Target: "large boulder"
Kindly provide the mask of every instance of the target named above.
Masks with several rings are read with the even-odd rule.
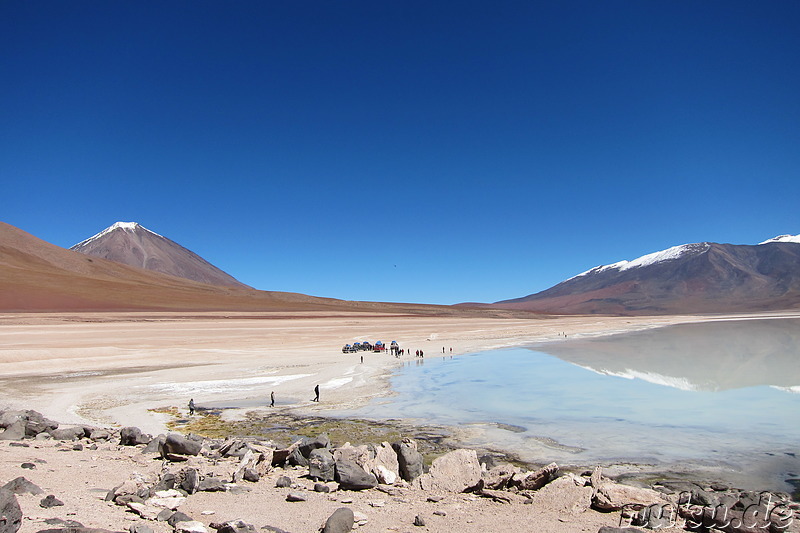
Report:
[[[352,510],[348,508],[343,507],[338,509],[327,519],[321,533],[347,533],[352,530],[354,523],[354,514]]]
[[[178,434],[169,434],[160,448],[161,457],[167,458],[171,455],[190,455],[195,456],[199,454],[202,448],[203,438],[190,435],[186,437]]]
[[[32,410],[11,410],[0,413],[0,428],[8,428],[15,425],[21,421],[24,428],[24,435],[33,437],[41,433],[58,427],[58,423],[46,418],[39,412]]]
[[[39,412],[31,410],[25,410],[26,429],[26,436],[35,436],[41,433],[56,429],[60,426],[57,422],[47,419]]]
[[[18,477],[4,484],[0,489],[7,490],[15,494],[27,494],[38,495],[44,492],[39,486],[26,479],[25,477]]]
[[[327,434],[324,433],[314,438],[304,438],[299,447],[300,452],[306,459],[310,458],[310,455],[313,450],[323,448],[328,448],[330,445],[330,440]]]
[[[194,468],[185,468],[179,473],[178,477],[179,487],[190,495],[193,494],[199,490],[200,478],[198,470]]]
[[[143,434],[141,430],[137,427],[125,427],[120,430],[120,445],[130,446],[134,446],[142,444],[147,444],[151,439],[150,435]]]
[[[423,473],[423,457],[418,451],[416,442],[408,438],[403,438],[401,441],[393,443],[392,447],[396,453],[399,467],[399,473],[402,478],[407,481],[412,481],[418,477]]]
[[[75,427],[57,428],[59,429],[50,430],[49,433],[55,440],[69,441],[82,439],[85,435],[84,428],[81,426],[73,426]]]
[[[17,419],[16,421],[8,425],[0,434],[0,440],[22,440],[26,435],[26,422],[21,419]]]
[[[366,469],[374,474],[380,483],[389,485],[393,485],[399,477],[399,464],[397,454],[388,442],[384,442],[377,446],[369,446],[372,453],[372,459],[368,464]]]
[[[15,533],[20,529],[22,518],[22,514],[21,509],[14,493],[8,490],[0,489],[0,515],[3,519],[0,522],[0,533]]]
[[[555,463],[551,463],[539,469],[525,474],[519,477],[515,476],[512,482],[519,490],[538,490],[558,476],[559,466]]]
[[[592,496],[592,507],[602,511],[616,511],[620,510],[625,506],[632,505],[644,507],[656,504],[663,504],[667,503],[664,499],[661,493],[651,489],[634,487],[608,481],[601,484],[600,487],[596,488]]]
[[[428,473],[422,474],[418,479],[419,486],[424,490],[453,492],[460,493],[477,485],[481,478],[481,469],[477,454],[474,450],[459,449],[450,452],[434,460]]]
[[[510,487],[514,477],[520,475],[520,468],[508,463],[497,465],[482,473],[482,479],[481,488],[486,488],[492,490],[504,490]]]
[[[318,448],[311,451],[309,457],[309,476],[314,479],[324,481],[333,481],[335,477],[335,469],[336,465],[333,454],[326,448]]]
[[[343,458],[340,460],[336,461],[336,472],[335,479],[339,484],[340,488],[346,490],[363,490],[373,488],[378,485],[377,478],[372,474],[367,472],[353,460]]]

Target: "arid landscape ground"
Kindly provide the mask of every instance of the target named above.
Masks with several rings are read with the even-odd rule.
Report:
[[[234,420],[254,411],[265,417],[282,413],[297,416],[325,416],[327,411],[356,406],[376,396],[388,394],[388,373],[404,359],[370,352],[342,354],[342,344],[362,340],[396,341],[411,352],[421,348],[429,358],[440,355],[443,347],[457,355],[467,353],[568,337],[594,336],[722,317],[568,317],[535,319],[401,316],[388,314],[330,313],[286,313],[282,314],[204,313],[144,313],[6,314],[0,317],[0,409],[33,409],[62,424],[84,424],[103,427],[137,426],[151,435],[165,432],[176,417],[185,418],[190,397],[198,406],[234,404],[240,408],[225,410],[223,417]],[[440,502],[427,501],[430,494],[405,488],[390,495],[378,491],[314,493],[304,471],[278,470],[250,488],[246,494],[198,493],[179,509],[209,524],[239,518],[258,527],[269,525],[288,531],[316,531],[331,512],[345,504],[370,517],[360,531],[570,531],[592,531],[619,523],[619,514],[589,511],[589,491],[561,483],[542,491],[532,503],[500,503],[470,494],[445,494]],[[136,516],[104,501],[105,492],[136,474],[155,477],[163,463],[110,441],[94,449],[73,450],[71,443],[30,441],[29,448],[2,443],[3,482],[22,475],[63,500],[66,507],[43,509],[36,504],[42,496],[19,496],[26,517],[21,533],[43,530],[45,518],[71,518],[89,526],[121,530],[137,520]],[[299,489],[309,489],[307,502],[287,503],[285,491],[275,489],[275,478],[288,473]],[[417,514],[429,517],[424,528],[412,526]],[[311,401],[316,384],[322,393],[319,404]],[[153,522],[157,531],[171,530],[164,522]],[[201,466],[222,473],[228,465]],[[276,408],[268,406],[271,391],[276,392]],[[21,463],[35,463],[33,470],[21,470]]]

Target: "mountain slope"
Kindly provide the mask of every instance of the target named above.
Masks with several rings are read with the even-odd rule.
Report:
[[[247,287],[228,274],[208,262],[196,254],[174,242],[134,222],[118,222],[99,233],[71,247],[70,250],[124,264],[213,285],[240,287]]]
[[[800,307],[800,244],[791,236],[783,236],[755,246],[723,244],[705,242],[678,246],[633,260],[593,268],[544,291],[520,298],[494,303],[492,307],[559,313],[650,314],[779,310]]]
[[[280,313],[287,312],[304,312],[304,317],[321,314],[335,316],[341,313],[389,314],[429,316],[469,316],[492,317],[529,316],[527,312],[485,309],[460,309],[449,306],[374,302],[347,301],[309,296],[304,294],[257,290],[247,287],[215,286],[126,265],[64,249],[41,240],[11,225],[0,222],[0,312],[125,311],[227,311]]]
[[[350,308],[346,302],[291,293],[259,291],[244,287],[226,287],[210,285],[133,267],[67,250],[41,240],[13,226],[0,222],[0,311],[122,310],[195,310],[290,311],[344,309]]]

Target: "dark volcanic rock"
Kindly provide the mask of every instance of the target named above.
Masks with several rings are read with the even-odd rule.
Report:
[[[83,427],[69,427],[65,428],[60,428],[48,431],[54,440],[58,440],[67,441],[78,440],[84,437],[85,435]]]
[[[162,457],[166,457],[169,455],[190,455],[194,456],[198,455],[202,447],[203,442],[202,438],[190,435],[186,437],[176,434],[168,434],[160,449]]]
[[[38,495],[44,492],[40,487],[23,477],[18,477],[5,484],[2,488],[16,494],[23,494],[28,493],[34,495]]]
[[[178,522],[193,521],[193,518],[180,511],[176,511],[167,519],[167,523],[171,526],[174,527]]]
[[[5,428],[5,430],[0,433],[0,440],[19,440],[23,439],[26,435],[25,431],[26,425],[24,420],[18,420]]]
[[[391,444],[397,455],[400,474],[401,478],[407,481],[412,481],[418,477],[423,473],[423,456],[418,452],[416,442],[405,437],[401,441]]]
[[[138,427],[125,427],[120,430],[120,445],[133,446],[141,444],[146,444],[151,440],[150,436],[143,434]]]
[[[305,438],[298,447],[304,457],[309,458],[312,450],[323,448],[328,448],[330,445],[330,440],[327,434],[324,433],[314,438]]]
[[[147,444],[142,450],[142,454],[159,454],[162,446],[166,439],[166,435],[160,434],[150,440]]]
[[[334,481],[336,464],[333,456],[327,448],[319,448],[311,451],[309,458],[309,476],[314,479],[325,481]]]
[[[321,533],[347,533],[352,530],[354,523],[354,514],[352,510],[348,508],[343,507],[338,509],[327,519]]]
[[[0,521],[0,533],[16,533],[19,529],[21,525],[22,517],[21,509],[14,493],[5,489],[0,489],[0,516],[5,519]]]
[[[347,459],[342,459],[336,462],[336,480],[342,489],[347,490],[363,490],[376,487],[378,484],[376,477],[372,474],[367,472],[354,461]]]

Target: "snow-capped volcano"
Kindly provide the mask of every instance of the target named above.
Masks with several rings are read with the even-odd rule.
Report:
[[[495,307],[562,313],[648,314],[780,310],[800,307],[800,236],[782,235],[755,245],[735,245],[706,242],[680,245],[634,259],[595,267],[541,292],[524,297],[495,303]]]
[[[93,241],[99,239],[108,234],[118,229],[134,233],[138,231],[142,231],[151,233],[156,236],[161,237],[162,236],[142,226],[136,222],[116,222],[116,223],[91,237],[74,245],[69,249],[76,250],[81,247],[84,247]]]
[[[765,244],[777,242],[783,242],[800,243],[800,235],[790,235],[781,235],[768,240],[759,244]]]
[[[571,279],[590,274],[595,274],[607,270],[611,270],[615,269],[621,271],[652,265],[662,262],[675,260],[690,255],[705,253],[710,248],[710,243],[705,242],[703,243],[687,244],[675,246],[661,251],[645,255],[630,261],[625,260],[609,265],[601,265],[593,268],[569,279]]]
[[[247,287],[234,278],[208,262],[196,254],[165,237],[144,227],[136,222],[117,222],[97,234],[71,247],[71,250],[129,265],[213,285]]]

